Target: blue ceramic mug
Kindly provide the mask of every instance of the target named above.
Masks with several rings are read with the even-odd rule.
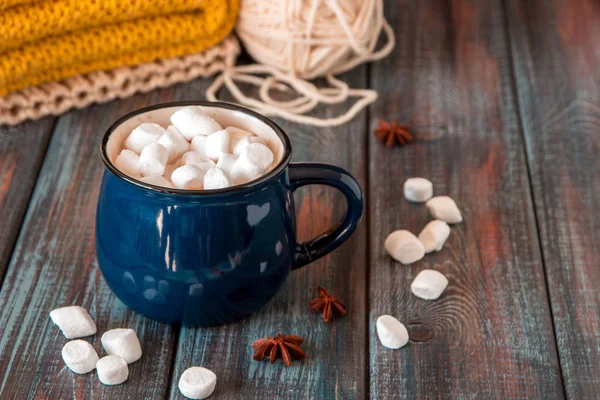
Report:
[[[280,288],[291,270],[301,267],[331,252],[346,240],[356,228],[361,218],[363,205],[361,189],[353,177],[343,169],[326,164],[290,163],[292,149],[287,135],[273,121],[248,109],[232,104],[195,101],[164,104],[144,108],[122,117],[109,128],[102,141],[101,156],[106,167],[99,196],[96,225],[96,246],[99,265],[110,288],[127,306],[150,318],[164,322],[200,326],[223,324],[248,316],[266,304]],[[224,126],[236,126],[253,132],[265,139],[275,155],[276,165],[269,173],[253,181],[226,189],[200,191],[163,188],[145,183],[123,174],[113,165],[125,138],[139,123],[152,121],[168,127],[170,115],[179,108],[195,104]],[[347,213],[341,224],[309,242],[302,243],[297,241],[293,191],[300,187],[312,184],[329,185],[341,191],[347,199]]]

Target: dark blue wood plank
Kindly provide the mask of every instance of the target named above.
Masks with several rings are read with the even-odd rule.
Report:
[[[534,0],[525,2],[507,1],[507,12],[513,56],[513,66],[524,130],[538,222],[563,376],[568,399],[585,399],[598,398],[600,390],[600,247],[600,76],[600,4],[593,0],[562,0],[547,2]]]
[[[418,141],[404,148],[386,148],[372,136],[370,143],[371,256],[370,277],[370,393],[373,398],[459,398],[488,399],[529,398],[560,399],[563,392],[527,173],[526,162],[512,85],[501,1],[455,1],[426,0],[386,2],[386,12],[396,30],[397,47],[391,59],[372,65],[371,86],[380,92],[380,98],[371,109],[373,129],[377,118],[396,118],[412,126]],[[383,247],[385,237],[394,230],[405,229],[418,233],[431,218],[424,205],[410,204],[402,197],[403,180],[413,176],[427,177],[433,182],[435,195],[449,195],[456,200],[464,215],[464,223],[454,226],[444,249],[410,266],[400,265],[387,256]],[[394,351],[382,347],[376,337],[374,321],[380,314],[392,314],[409,326],[413,340],[404,348]],[[410,285],[416,274],[426,268],[439,270],[449,278],[449,286],[439,300],[428,302],[412,296]]]

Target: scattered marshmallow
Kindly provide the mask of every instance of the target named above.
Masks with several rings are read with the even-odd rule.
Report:
[[[247,161],[256,166],[260,169],[261,173],[267,170],[273,162],[274,156],[271,150],[265,145],[261,143],[252,143],[247,146],[240,156],[240,158],[245,158]]]
[[[439,220],[434,220],[429,222],[425,227],[420,233],[418,237],[421,242],[423,243],[426,253],[430,253],[434,251],[440,251],[450,234],[450,228],[446,222]]]
[[[204,177],[204,189],[206,190],[226,188],[231,186],[231,182],[224,171],[217,167],[208,170]]]
[[[405,181],[404,186],[404,195],[406,199],[410,201],[419,203],[424,202],[428,200],[432,197],[433,193],[433,187],[431,182],[424,178],[410,178]]]
[[[171,163],[178,159],[181,155],[189,150],[190,146],[189,142],[186,139],[175,127],[171,125],[162,136],[158,139],[157,143],[163,145],[168,151],[168,162]]]
[[[231,173],[234,163],[237,161],[238,157],[232,154],[226,153],[221,153],[217,162],[216,166],[221,169],[229,175],[231,175]]]
[[[388,315],[381,315],[376,322],[377,333],[381,343],[385,348],[396,349],[403,347],[408,343],[409,337],[408,331],[402,323],[392,316]]]
[[[426,269],[418,274],[411,285],[411,289],[414,295],[425,300],[433,300],[438,299],[447,286],[448,282],[447,278],[439,272],[434,270]]]
[[[207,171],[193,164],[187,164],[174,170],[171,177],[172,182],[175,187],[180,189],[201,190],[203,186],[204,177]]]
[[[139,161],[139,170],[143,176],[161,176],[164,172],[168,161],[169,153],[166,147],[158,143],[154,143],[147,146],[142,150]]]
[[[140,154],[144,148],[150,144],[157,142],[162,135],[167,131],[164,128],[157,124],[153,123],[143,123],[135,128],[127,138],[124,144],[125,148],[133,151],[138,154]]]
[[[140,179],[142,182],[157,186],[158,186],[169,188],[173,188],[174,187],[171,182],[166,179],[162,176],[147,176],[149,177],[144,177]]]
[[[208,157],[206,153],[206,142],[207,136],[198,135],[192,139],[191,144],[190,146],[192,151],[199,153],[202,158],[207,159],[208,159]]]
[[[444,221],[450,224],[460,223],[463,219],[461,213],[456,204],[454,200],[447,196],[436,196],[427,201],[426,205],[432,216],[437,219]]]
[[[63,360],[69,369],[78,374],[83,374],[91,372],[95,368],[99,358],[97,353],[91,345],[91,344],[84,340],[78,339],[79,340],[68,341],[63,347],[61,353]]]
[[[128,377],[129,373],[127,361],[121,357],[113,355],[108,355],[97,361],[96,368],[99,380],[106,385],[117,385],[126,381]]]
[[[138,360],[142,354],[141,345],[134,330],[125,328],[117,328],[105,332],[100,339],[105,350],[109,355],[113,355],[121,357],[127,361],[130,364]]]
[[[191,140],[198,135],[204,135],[206,136],[223,129],[220,124],[203,112],[201,108],[197,106],[191,106],[187,107],[184,107],[173,113],[170,119],[172,124],[182,133],[187,140]]]
[[[185,370],[181,376],[178,385],[179,389],[184,396],[191,399],[204,399],[210,396],[214,391],[216,384],[216,374],[207,368],[199,367],[192,367]]]
[[[60,329],[67,339],[73,339],[92,335],[97,332],[96,326],[86,309],[78,306],[67,306],[50,311],[50,318]]]
[[[265,144],[264,140],[261,138],[257,136],[249,136],[247,137],[243,137],[236,141],[235,146],[232,146],[232,148],[233,154],[239,157],[243,152],[246,148],[249,145],[253,143],[258,143]]]
[[[139,170],[139,155],[132,151],[128,149],[123,149],[118,156],[115,161],[115,166],[122,172],[127,175],[135,178],[140,175]]]
[[[213,133],[206,138],[205,147],[205,151],[208,158],[214,161],[218,160],[219,156],[223,153],[227,153],[229,151],[230,139],[229,132],[225,129],[223,129],[214,133]]]
[[[425,249],[423,244],[415,235],[408,231],[404,230],[397,230],[388,235],[384,243],[384,247],[390,256],[403,264],[410,264],[422,259],[425,253]]]
[[[184,154],[181,158],[181,164],[184,165],[192,164],[197,166],[203,169],[207,169],[212,168],[216,166],[215,162],[209,159],[205,158],[199,152],[191,151]]]

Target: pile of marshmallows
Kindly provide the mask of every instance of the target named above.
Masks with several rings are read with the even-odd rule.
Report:
[[[67,342],[62,349],[62,358],[69,369],[78,374],[86,374],[96,369],[99,380],[106,385],[117,385],[126,381],[129,374],[128,365],[140,359],[142,355],[141,345],[135,332],[131,329],[121,328],[109,330],[102,335],[101,340],[102,345],[108,355],[100,359],[97,353],[90,343],[79,338],[94,335],[97,331],[96,325],[85,308],[77,306],[67,306],[50,311],[50,318],[60,329],[67,339],[78,339]],[[179,388],[183,395],[192,399],[203,399],[209,396],[214,390],[216,383],[216,375],[208,369],[199,367],[192,367],[183,372],[179,382]]]
[[[384,242],[384,247],[390,256],[403,264],[411,264],[423,258],[425,254],[441,250],[450,233],[450,228],[448,224],[454,224],[462,222],[462,215],[453,199],[446,196],[439,196],[433,197],[433,185],[429,180],[422,178],[409,178],[404,185],[404,195],[407,200],[418,203],[426,202],[426,206],[435,220],[428,223],[418,236],[406,230],[398,230],[391,233]],[[429,269],[425,269],[418,274],[411,285],[411,290],[414,295],[425,300],[434,300],[438,299],[449,283],[447,279],[441,272]],[[381,342],[385,347],[396,349],[405,345],[409,339],[408,331],[402,323],[392,316],[383,314],[376,322],[377,332]]]
[[[205,114],[199,106],[190,106],[179,109],[171,115],[170,120],[172,124],[166,129],[155,123],[145,122],[134,129],[124,142],[124,148],[116,158],[115,165],[122,172],[134,178],[153,185],[171,188],[198,190],[220,189],[249,182],[261,176],[269,170],[274,160],[274,155],[263,139],[252,133],[236,127],[222,127],[217,121]]]

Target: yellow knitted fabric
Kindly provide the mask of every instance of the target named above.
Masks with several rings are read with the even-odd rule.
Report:
[[[156,59],[173,57],[201,51],[221,41],[232,29],[235,22],[240,0],[202,0],[198,9],[198,0],[145,0],[49,0],[41,2],[18,5],[3,12],[5,24],[0,23],[0,96],[25,87],[93,71],[138,64]],[[40,14],[38,8],[43,8],[61,11],[48,14]],[[31,14],[43,20],[32,21]]]

